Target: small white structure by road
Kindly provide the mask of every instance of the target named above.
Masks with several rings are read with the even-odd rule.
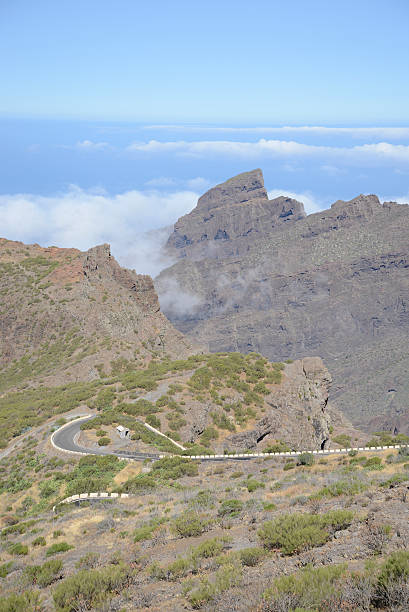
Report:
[[[121,439],[123,439],[129,437],[129,429],[124,427],[121,425],[120,425],[116,427],[116,429]]]

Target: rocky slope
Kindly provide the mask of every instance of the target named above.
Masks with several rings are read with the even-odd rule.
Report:
[[[246,356],[241,353],[208,355],[177,331],[161,312],[151,278],[120,267],[110,253],[109,245],[97,246],[84,253],[74,249],[45,248],[4,240],[0,244],[1,298],[0,323],[1,358],[0,365],[0,446],[5,446],[7,441],[55,414],[64,413],[74,408],[110,410],[103,424],[122,423],[137,433],[145,419],[177,439],[190,444],[211,445],[218,450],[230,449],[245,450],[282,442],[294,449],[318,448],[329,440],[330,414],[327,403],[330,375],[319,358],[304,359],[291,364],[273,363],[255,353]],[[336,429],[344,432],[345,423]]]
[[[74,249],[45,248],[0,239],[0,273],[1,277],[0,304],[0,387],[17,386],[28,381],[32,384],[40,378],[43,383],[52,384],[68,381],[87,381],[98,377],[98,369],[110,371],[112,361],[121,358],[136,360],[143,364],[154,356],[185,356],[194,352],[192,345],[169,322],[161,312],[151,278],[120,267],[110,253],[109,245],[96,246],[85,253]]]
[[[409,206],[390,202],[381,203],[375,195],[359,196],[348,202],[338,201],[328,210],[305,216],[302,204],[286,197],[268,201],[260,171],[256,170],[231,179],[202,196],[196,208],[177,222],[167,245],[168,253],[179,258],[178,262],[162,272],[154,282],[165,313],[175,326],[196,341],[206,343],[211,351],[229,350],[256,351],[272,359],[300,358],[309,355],[321,355],[333,376],[332,400],[356,423],[372,429],[378,426],[397,431],[408,431],[409,354],[408,350],[409,318]]]

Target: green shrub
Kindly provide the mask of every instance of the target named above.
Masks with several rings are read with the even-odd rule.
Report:
[[[20,543],[14,543],[9,546],[8,551],[10,554],[15,555],[19,555],[24,556],[28,554],[28,546]]]
[[[39,483],[40,495],[42,499],[51,497],[55,495],[59,492],[60,486],[61,483],[58,482],[53,479],[49,479]]]
[[[271,444],[264,449],[264,452],[269,453],[275,453],[290,452],[291,448],[284,442],[280,440],[275,443],[276,444]]]
[[[187,511],[175,519],[172,527],[174,532],[181,537],[188,537],[197,536],[205,532],[208,528],[210,522],[208,518],[201,515],[193,511]]]
[[[323,497],[336,497],[342,495],[355,495],[360,493],[367,489],[368,485],[363,482],[357,478],[352,478],[352,477],[348,480],[339,480],[331,484],[326,486],[321,489],[316,493],[311,496],[311,499],[319,499]]]
[[[251,548],[246,548],[239,551],[239,556],[241,561],[244,566],[252,567],[258,564],[265,556],[265,550],[261,548],[257,547],[249,547]]]
[[[270,549],[279,549],[285,554],[289,555],[322,545],[329,540],[331,536],[328,530],[336,531],[344,528],[352,522],[353,517],[353,513],[345,510],[335,510],[322,515],[304,514],[297,513],[284,515],[273,521],[265,522],[259,530],[258,534],[264,546]]]
[[[13,566],[13,562],[11,561],[9,562],[4,564],[0,566],[0,578],[5,578],[11,571]]]
[[[134,530],[133,534],[134,538],[134,542],[138,542],[147,540],[151,539],[154,532],[166,519],[152,519]]]
[[[166,567],[166,577],[172,580],[182,579],[189,571],[191,563],[189,559],[180,557]]]
[[[112,593],[119,592],[129,584],[132,574],[131,569],[121,564],[106,566],[100,570],[93,569],[89,570],[80,570],[75,574],[62,581],[55,589],[53,593],[53,597],[57,612],[76,612],[81,604],[83,610],[89,610],[103,605],[110,597]]]
[[[153,414],[149,414],[146,418],[146,423],[159,430],[160,430],[161,426],[161,423],[158,417],[157,417]]]
[[[351,444],[351,437],[346,434],[339,434],[339,435],[332,438],[334,442],[341,446],[343,448],[350,448]]]
[[[13,594],[6,597],[2,597],[0,600],[0,612],[39,612],[44,609],[42,606],[42,596],[36,591],[29,591],[22,594]]]
[[[392,582],[394,582],[402,578],[409,578],[409,551],[405,550],[401,550],[393,553],[385,560],[380,569],[380,572],[378,578],[378,583],[380,587],[385,588]]]
[[[272,502],[264,502],[263,505],[263,509],[266,511],[272,511],[276,509],[278,507]]]
[[[226,538],[213,538],[203,541],[199,545],[192,549],[191,553],[192,559],[210,558],[214,557],[220,554],[224,549],[226,543],[231,539],[224,537]]]
[[[118,489],[119,492],[135,493],[139,493],[145,491],[153,489],[158,485],[155,480],[150,474],[138,474],[138,475],[129,479],[122,484]]]
[[[246,486],[249,493],[253,492],[259,488],[265,488],[265,484],[254,479],[250,478],[245,482],[245,486]]]
[[[24,569],[24,575],[33,585],[37,585],[41,588],[48,586],[59,577],[60,577],[63,564],[61,560],[50,560],[41,565],[37,565],[29,566]]]
[[[43,536],[39,536],[33,540],[32,545],[35,546],[44,546],[46,545],[46,541],[44,537]]]
[[[78,569],[91,569],[95,567],[98,563],[99,558],[99,554],[91,551],[87,553],[83,556],[76,562],[75,567]]]
[[[182,457],[166,457],[154,462],[152,469],[152,476],[163,482],[176,480],[184,476],[198,476],[198,465],[195,461]]]
[[[101,436],[98,440],[98,445],[101,446],[106,446],[110,444],[111,442],[110,438],[106,436],[102,437]]]
[[[60,553],[65,552],[75,547],[72,547],[74,546],[67,544],[69,543],[62,541],[64,542],[58,542],[53,544],[48,548],[46,552],[46,556],[52,556],[52,555]]]
[[[380,457],[375,456],[375,457],[368,458],[365,462],[365,463],[362,464],[365,469],[372,470],[381,470],[383,469],[382,460]]]
[[[285,600],[286,596],[291,598],[291,609],[301,612],[305,610],[309,612],[320,610],[326,610],[326,601],[334,594],[338,591],[338,585],[340,580],[347,570],[347,565],[330,565],[326,566],[314,568],[310,566],[293,574],[286,576],[282,576],[274,580],[271,588],[264,592],[263,597],[265,600],[279,603]]]
[[[218,515],[223,517],[225,516],[234,517],[239,515],[243,508],[243,502],[237,499],[226,500],[222,501],[218,511]]]
[[[106,431],[102,430],[103,429],[98,429],[96,432],[96,436],[98,437],[102,437],[106,436]]]
[[[112,482],[114,477],[126,464],[124,461],[120,461],[117,457],[110,455],[105,455],[101,456],[95,455],[88,455],[80,459],[74,470],[65,476],[67,483],[67,496],[93,491],[103,491],[107,489]]]
[[[299,455],[297,462],[298,465],[308,466],[312,466],[315,462],[315,459],[313,454],[308,452],[304,452]]]

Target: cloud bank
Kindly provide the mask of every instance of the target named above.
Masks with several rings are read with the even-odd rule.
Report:
[[[156,191],[130,191],[113,196],[99,191],[87,191],[73,185],[66,193],[47,197],[29,194],[0,195],[0,236],[13,240],[19,240],[26,243],[38,243],[45,246],[54,245],[62,247],[74,247],[85,250],[95,245],[107,242],[111,244],[112,253],[123,265],[133,268],[139,273],[154,275],[171,262],[163,260],[159,252],[170,233],[172,224],[182,215],[190,211],[196,204],[199,194],[193,191],[178,191],[171,193],[163,193]]]
[[[257,133],[292,134],[308,135],[341,136],[343,135],[358,138],[368,137],[386,139],[402,139],[409,138],[409,127],[384,127],[380,126],[364,127],[348,127],[306,126],[259,126],[251,127],[241,126],[237,127],[227,126],[220,126],[184,125],[178,124],[174,125],[161,124],[157,125],[147,125],[142,128],[146,130],[161,130],[184,131],[210,133]]]
[[[250,159],[263,156],[277,158],[284,157],[322,157],[334,159],[341,159],[346,162],[356,163],[360,161],[386,161],[386,160],[409,163],[409,145],[395,144],[383,142],[345,147],[314,145],[301,143],[294,141],[261,139],[255,142],[218,140],[188,141],[183,140],[175,141],[159,141],[153,139],[147,142],[135,143],[128,146],[127,151],[155,154],[172,154],[199,157],[212,156],[237,157]]]

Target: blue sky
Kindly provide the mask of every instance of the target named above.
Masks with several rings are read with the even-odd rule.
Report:
[[[261,166],[270,195],[290,193],[303,200],[309,213],[329,206],[336,198],[349,199],[362,192],[409,201],[409,4],[407,0],[303,1],[192,1],[84,0],[16,0],[0,2],[0,63],[2,90],[0,105],[0,235],[29,242],[86,248],[107,240],[120,260],[142,272],[156,273],[162,264],[152,260],[151,251],[158,238],[141,239],[139,233],[171,224],[194,206],[197,198],[207,188],[239,172]]]

